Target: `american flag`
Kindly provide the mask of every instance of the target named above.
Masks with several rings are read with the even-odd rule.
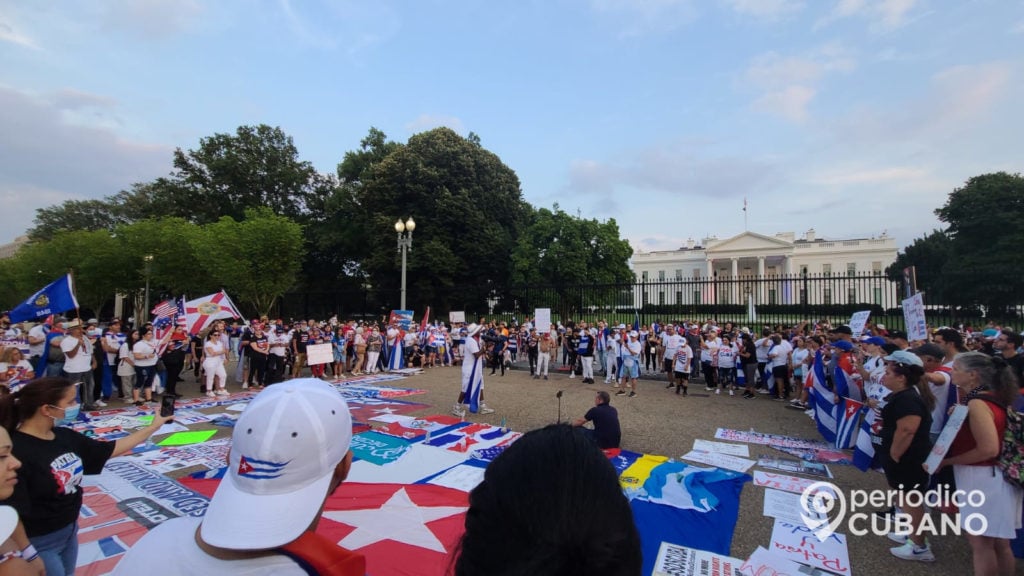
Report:
[[[162,318],[168,318],[173,317],[178,314],[178,308],[176,303],[174,300],[168,299],[157,304],[151,311],[156,320],[154,323]]]
[[[153,308],[152,312],[155,317],[153,324],[154,326],[154,335],[155,339],[158,343],[158,354],[162,354],[166,348],[166,343],[163,342],[164,337],[173,330],[176,318],[181,314],[180,303],[181,302],[169,299],[158,304]]]

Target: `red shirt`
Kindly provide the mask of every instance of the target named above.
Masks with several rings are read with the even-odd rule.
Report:
[[[967,452],[976,447],[977,443],[970,428],[969,420],[964,422],[957,435],[952,443],[948,452],[947,457],[956,456]],[[997,432],[997,436],[1001,445],[1006,429],[1006,411],[1004,407],[987,399],[981,398],[988,406],[992,411]],[[988,460],[974,463],[968,465],[975,466],[991,466],[996,465],[996,459],[993,458]]]

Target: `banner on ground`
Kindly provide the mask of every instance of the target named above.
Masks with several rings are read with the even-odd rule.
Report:
[[[38,320],[52,314],[57,314],[78,308],[78,303],[75,296],[73,282],[71,274],[67,274],[42,288],[9,312],[10,322],[14,323]]]
[[[535,311],[535,326],[538,333],[547,333],[550,331],[551,321],[551,308],[537,308]]]
[[[652,576],[701,576],[707,574],[726,576],[743,576],[739,569],[742,562],[738,559],[723,555],[676,545],[668,542],[662,542],[655,562]]]
[[[853,314],[849,323],[853,338],[860,338],[863,332],[870,315],[870,310],[865,311],[858,311]]]
[[[922,293],[917,293],[912,296],[902,301],[903,312],[908,334],[908,340],[912,341],[917,340],[928,340],[927,327]]]

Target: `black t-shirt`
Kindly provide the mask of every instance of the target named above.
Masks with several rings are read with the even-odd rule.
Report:
[[[202,358],[204,351],[204,343],[201,337],[197,335],[191,337],[191,346],[194,353],[197,358]]]
[[[99,474],[114,451],[115,443],[93,440],[66,427],[54,427],[54,440],[44,440],[18,431],[12,432],[13,447],[12,452],[22,463],[14,493],[7,503],[16,509],[29,537],[45,535],[63,528],[75,522],[78,518],[83,499],[81,483],[84,474]]]
[[[903,417],[916,415],[920,417],[921,421],[908,449],[900,459],[900,464],[923,463],[929,454],[931,447],[929,434],[932,419],[929,411],[920,395],[915,388],[909,388],[890,394],[886,399],[886,403],[881,412],[882,419],[881,442],[881,455],[884,462],[888,460],[898,421]]]
[[[294,334],[293,339],[295,343],[295,348],[298,354],[306,354],[308,344],[310,339],[309,333],[304,331],[299,331]]]
[[[259,354],[266,356],[269,351],[269,340],[267,334],[263,334],[258,336],[255,335],[251,336],[250,343],[256,346],[250,349],[251,354]]]
[[[607,404],[599,404],[589,410],[585,415],[585,420],[594,422],[595,438],[599,447],[603,449],[614,448],[619,448],[621,437],[621,431],[616,409]]]

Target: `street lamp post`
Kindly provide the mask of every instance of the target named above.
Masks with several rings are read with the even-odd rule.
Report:
[[[416,226],[416,224],[411,215],[404,224],[400,218],[394,225],[397,235],[398,249],[402,256],[401,271],[401,285],[400,310],[406,310],[406,274],[407,254],[412,246],[412,234]],[[407,235],[402,233],[407,231]]]
[[[148,320],[149,310],[150,283],[151,265],[153,259],[153,255],[147,255],[144,256],[145,266],[145,273],[146,283],[144,299],[144,306],[143,315],[141,319],[143,321]]]

